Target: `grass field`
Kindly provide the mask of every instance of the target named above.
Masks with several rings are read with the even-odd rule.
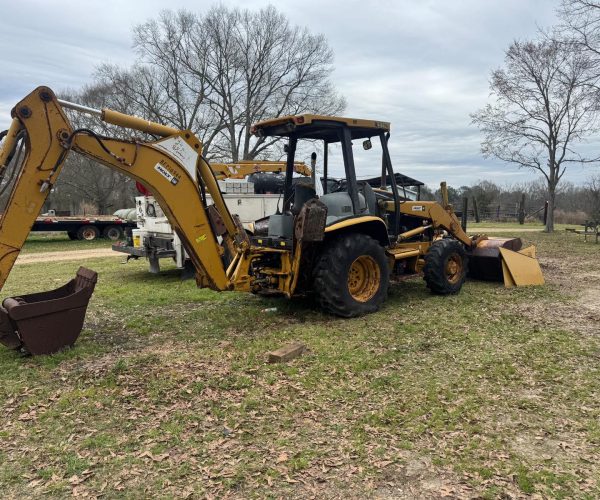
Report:
[[[174,269],[152,277],[145,262],[120,263],[119,259],[89,259],[83,264],[101,273],[83,333],[74,349],[51,357],[23,358],[8,350],[0,350],[0,402],[4,417],[0,427],[0,491],[3,497],[90,495],[111,498],[227,496],[239,498],[314,497],[324,498],[482,496],[486,498],[535,495],[563,498],[598,498],[600,494],[600,339],[599,334],[600,246],[563,232],[554,234],[528,233],[523,238],[536,243],[548,284],[541,288],[505,289],[493,283],[468,282],[459,296],[432,297],[419,278],[393,286],[381,312],[347,321],[321,314],[310,300],[291,301],[198,290],[192,281],[181,282]],[[52,288],[69,280],[78,267],[77,261],[15,266],[1,296]],[[266,365],[265,353],[295,339],[309,345],[309,353],[286,364]],[[48,252],[61,241],[40,243]],[[27,242],[26,250],[31,252],[37,243]],[[276,306],[277,312],[261,312]]]
[[[484,221],[479,223],[471,222],[468,223],[468,232],[472,233],[475,232],[481,228],[490,228],[516,231],[523,230],[529,231],[534,230],[544,231],[545,227],[541,222],[527,222],[522,225],[517,222],[502,222]],[[583,226],[576,224],[563,224],[555,223],[555,231],[563,231],[567,228],[574,228],[583,229]]]
[[[22,252],[25,254],[58,251],[81,250],[99,248],[110,248],[114,242],[108,239],[100,238],[91,241],[81,240],[70,240],[66,233],[46,233],[38,234],[32,233],[28,238]]]

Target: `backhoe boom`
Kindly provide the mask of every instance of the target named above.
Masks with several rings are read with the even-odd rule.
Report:
[[[243,246],[245,236],[241,234],[225,204],[212,171],[202,157],[202,144],[190,131],[177,131],[168,127],[107,110],[102,110],[102,116],[109,118],[111,123],[166,136],[156,141],[124,140],[101,137],[88,130],[73,130],[63,109],[68,103],[58,101],[52,91],[45,87],[39,87],[13,108],[13,122],[0,153],[0,164],[4,165],[15,147],[17,135],[25,131],[27,153],[0,222],[0,290],[5,282],[34,222],[59,175],[68,153],[72,150],[120,172],[146,185],[154,194],[181,240],[195,267],[197,284],[217,290],[226,290],[232,288],[221,259],[222,251],[200,194],[199,182],[204,184],[216,207],[223,238],[230,242],[231,248]]]

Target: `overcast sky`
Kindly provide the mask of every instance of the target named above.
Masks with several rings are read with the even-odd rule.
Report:
[[[293,21],[327,37],[335,53],[334,83],[347,100],[347,116],[391,121],[392,125],[391,151],[395,169],[434,186],[444,179],[456,187],[485,179],[504,184],[534,179],[536,175],[496,161],[484,160],[479,153],[480,134],[470,123],[469,114],[485,104],[488,98],[488,81],[491,70],[502,64],[505,50],[512,40],[533,37],[538,26],[546,27],[554,24],[556,0],[300,0],[278,0],[275,5]],[[0,0],[0,128],[5,129],[10,121],[9,112],[14,103],[38,85],[47,85],[55,89],[76,88],[90,81],[95,65],[106,61],[126,65],[133,62],[134,54],[131,48],[131,27],[155,16],[164,8],[188,8],[202,14],[214,1],[104,0]],[[567,179],[577,183],[583,182],[592,171],[571,166]],[[254,0],[244,2],[227,1],[223,4],[259,8],[270,2]]]

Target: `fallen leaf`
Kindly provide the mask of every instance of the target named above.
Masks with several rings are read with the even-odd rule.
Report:
[[[83,480],[83,479],[76,475],[72,475],[68,480],[71,485],[76,485],[80,484]]]
[[[154,456],[151,457],[153,461],[157,462],[161,462],[165,459],[169,457],[169,452]]]

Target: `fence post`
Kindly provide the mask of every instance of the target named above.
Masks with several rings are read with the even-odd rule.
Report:
[[[499,222],[500,220],[500,207],[501,209],[500,205],[497,206],[496,215],[496,221]]]
[[[449,204],[449,199],[448,194],[447,183],[443,180],[440,184],[440,192],[442,200],[442,205],[444,209],[447,209]]]
[[[467,228],[468,208],[468,197],[464,197],[463,200],[462,212],[461,217],[461,224],[462,230],[466,232]]]
[[[475,197],[472,198],[473,202],[473,207],[475,219],[475,222],[478,223],[480,222],[480,216],[479,214],[477,202]]]
[[[548,209],[549,203],[548,201],[545,201],[544,210],[543,222],[544,226],[547,224]]]
[[[520,225],[523,225],[525,221],[525,193],[523,193],[521,199],[518,216],[518,221]]]

